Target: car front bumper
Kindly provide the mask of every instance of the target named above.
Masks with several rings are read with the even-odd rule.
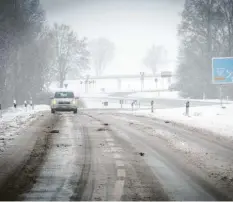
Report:
[[[60,104],[55,104],[57,105],[52,105],[51,108],[52,110],[59,111],[72,111],[77,110],[77,106],[73,105],[68,104],[70,105]]]

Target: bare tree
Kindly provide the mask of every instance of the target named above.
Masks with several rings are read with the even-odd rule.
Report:
[[[55,73],[54,67],[55,65],[55,50],[52,42],[53,42],[50,37],[50,31],[49,27],[45,26],[44,27],[41,33],[35,41],[34,46],[34,63],[35,63],[37,67],[35,71],[37,72],[37,75],[40,75],[40,80],[36,82],[40,85],[40,89],[47,92],[52,81],[53,76]],[[34,78],[34,82],[38,79]]]
[[[153,45],[148,51],[143,61],[144,65],[148,68],[152,70],[154,76],[159,67],[159,65],[163,64],[167,62],[167,53],[166,49],[162,46],[157,46]]]
[[[94,39],[94,40],[90,42],[89,46],[91,54],[93,65],[95,72],[97,76],[100,76],[106,68],[108,63],[113,59],[115,47],[113,43],[107,39],[103,38],[97,38],[99,39]]]
[[[34,63],[35,58],[29,57],[33,52],[33,45],[37,37],[40,32],[44,22],[44,13],[40,5],[40,0],[2,0],[0,3],[0,50],[0,95],[0,103],[5,107],[10,105],[14,97],[19,102],[25,100],[30,88],[31,91],[36,92],[38,88],[32,89],[32,83],[30,78],[34,77],[37,73],[33,70],[37,67]]]
[[[87,45],[86,38],[79,40],[75,33],[73,32],[69,26],[63,24],[61,25],[55,24],[52,30],[51,35],[51,43],[53,43],[55,50],[55,60],[56,62],[54,70],[55,70],[61,88],[62,86],[63,88],[63,84],[69,71],[76,70],[74,71],[79,72],[83,70],[88,68],[88,58],[89,54],[87,50]]]

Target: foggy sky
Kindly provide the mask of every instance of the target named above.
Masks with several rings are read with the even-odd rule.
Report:
[[[168,68],[175,68],[178,45],[177,36],[177,26],[180,22],[181,18],[179,14],[183,10],[184,0],[40,0],[46,12],[47,19],[50,24],[56,22],[70,25],[78,34],[80,36],[85,36],[91,39],[99,37],[105,37],[114,42],[116,47],[115,57],[104,74],[119,74],[124,72],[126,74],[136,74],[143,70],[150,73],[150,70],[146,70],[142,60],[145,55],[147,50],[152,46],[152,44],[165,46],[168,51],[169,58],[173,61],[169,64]]]

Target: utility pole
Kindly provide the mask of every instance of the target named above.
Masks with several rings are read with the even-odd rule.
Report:
[[[89,79],[90,75],[86,75],[85,84],[85,93],[88,93],[88,87]]]
[[[158,78],[155,78],[154,80],[156,84],[156,90],[158,87]]]
[[[140,72],[140,76],[141,84],[141,91],[143,91],[144,87],[144,77],[145,73],[144,72]]]
[[[223,107],[223,102],[222,89],[222,85],[220,85],[219,89],[220,103],[221,107]]]

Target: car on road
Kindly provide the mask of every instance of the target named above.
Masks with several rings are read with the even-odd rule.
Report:
[[[76,115],[77,111],[77,101],[75,97],[73,92],[71,91],[56,91],[54,95],[51,100],[51,113],[55,113],[57,111],[73,111]]]

